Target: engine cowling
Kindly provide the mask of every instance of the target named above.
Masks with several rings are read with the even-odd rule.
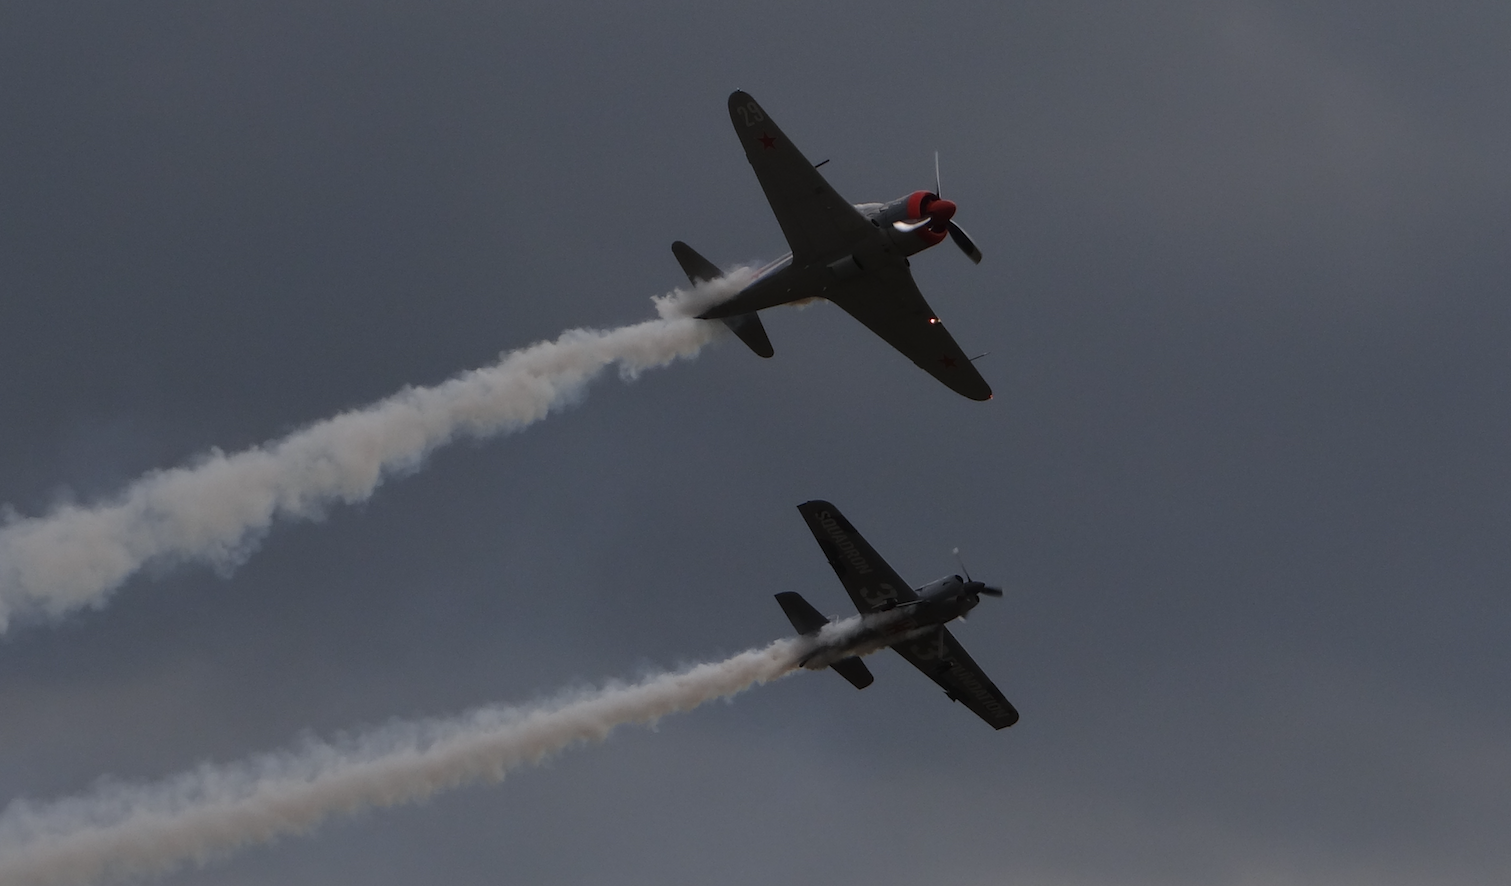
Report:
[[[918,191],[906,197],[906,217],[900,220],[905,224],[910,224],[927,221],[929,223],[907,232],[922,241],[924,248],[936,245],[944,240],[947,234],[947,223],[956,211],[956,206],[953,202],[939,198],[936,194],[928,191]]]
[[[911,255],[938,244],[947,237],[949,219],[955,214],[956,207],[953,202],[941,199],[930,191],[918,191],[884,205],[875,218],[894,246],[904,255]]]

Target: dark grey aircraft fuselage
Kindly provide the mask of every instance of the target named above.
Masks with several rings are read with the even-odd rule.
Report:
[[[984,582],[964,580],[960,575],[950,575],[915,589],[918,599],[897,606],[883,612],[862,616],[859,627],[844,631],[836,631],[832,640],[820,632],[815,642],[821,645],[802,659],[801,665],[814,671],[826,668],[835,662],[853,656],[864,655],[920,636],[965,615],[979,604]]]
[[[709,309],[702,315],[711,319],[719,319],[786,304],[827,297],[833,289],[859,277],[865,269],[907,258],[934,246],[941,241],[929,239],[918,231],[899,232],[893,223],[906,221],[911,214],[908,206],[918,204],[917,193],[885,203],[854,204],[854,208],[876,227],[874,236],[857,238],[836,256],[831,255],[796,266],[790,252],[762,267],[738,295],[727,302]]]

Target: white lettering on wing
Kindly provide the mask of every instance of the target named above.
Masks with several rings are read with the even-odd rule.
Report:
[[[829,511],[821,511],[818,515],[819,524],[828,535],[835,548],[836,556],[845,562],[857,575],[869,575],[874,571],[865,556]],[[864,586],[856,588],[855,592],[866,601],[871,608],[878,608],[898,597],[898,593],[895,587],[885,581],[877,583],[876,587]]]
[[[995,716],[1006,716],[1006,711],[1002,704],[997,701],[994,694],[978,678],[976,674],[962,666],[957,660],[951,663],[950,675],[958,682],[983,709]]]

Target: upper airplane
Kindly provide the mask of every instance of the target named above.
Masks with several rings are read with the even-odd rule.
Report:
[[[875,679],[859,656],[889,646],[942,687],[950,699],[962,703],[997,730],[1016,724],[1020,715],[944,626],[974,608],[982,595],[1002,596],[1002,590],[954,574],[914,589],[901,579],[831,503],[815,500],[799,505],[799,510],[862,617],[858,627],[824,633],[830,621],[794,591],[775,595],[798,634],[813,640],[814,648],[799,662],[809,670],[831,668],[861,690]]]
[[[739,293],[699,315],[703,319],[722,319],[758,356],[772,357],[773,349],[756,311],[816,297],[834,302],[930,374],[961,395],[974,400],[991,399],[991,389],[921,295],[909,271],[908,257],[951,238],[973,262],[980,262],[982,253],[953,219],[957,204],[940,197],[936,165],[936,191],[918,191],[888,203],[850,204],[839,195],[750,95],[738,90],[729,97],[729,111],[736,131],[792,252],[760,270],[755,279]],[[717,279],[723,272],[682,241],[673,243],[673,253],[692,282]]]

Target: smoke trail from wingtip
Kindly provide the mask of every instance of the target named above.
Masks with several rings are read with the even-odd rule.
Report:
[[[110,500],[87,505],[64,505],[43,516],[9,519],[0,530],[0,633],[14,613],[39,612],[56,618],[85,606],[101,606],[113,590],[149,563],[203,562],[226,570],[249,555],[275,519],[316,519],[331,504],[365,501],[387,477],[418,469],[432,451],[462,436],[484,438],[522,429],[579,399],[587,384],[615,363],[625,379],[680,358],[690,358],[723,330],[720,324],[692,319],[701,309],[728,296],[747,283],[751,272],[742,268],[721,279],[654,299],[661,318],[605,331],[574,328],[554,339],[505,353],[498,362],[431,387],[406,388],[384,400],[319,421],[278,440],[229,455],[213,449],[189,465],[147,473]]]
[[[725,659],[650,677],[632,684],[614,684],[529,707],[484,707],[452,719],[396,723],[333,743],[310,741],[295,749],[228,765],[205,765],[155,785],[102,784],[89,795],[43,804],[15,800],[0,815],[0,882],[12,886],[63,886],[166,873],[190,863],[203,864],[239,848],[309,831],[331,816],[425,800],[445,789],[500,780],[513,768],[538,761],[571,745],[604,740],[617,725],[648,723],[791,673],[805,649],[805,640],[787,639]]]

